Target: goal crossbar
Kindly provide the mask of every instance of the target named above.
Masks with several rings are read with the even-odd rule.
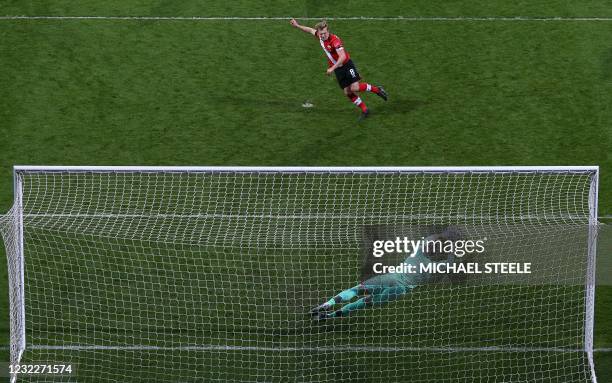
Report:
[[[38,171],[59,172],[65,171],[76,172],[193,172],[249,172],[253,171],[264,172],[366,172],[384,173],[386,172],[447,173],[480,172],[547,172],[588,171],[599,172],[599,166],[459,166],[441,167],[437,166],[423,167],[399,166],[360,166],[356,167],[346,166],[332,166],[328,167],[316,166],[309,167],[297,166],[49,166],[27,165],[14,165],[14,172],[29,171],[34,172]]]

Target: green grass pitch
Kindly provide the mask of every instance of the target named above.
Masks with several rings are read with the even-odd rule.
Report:
[[[594,165],[601,166],[599,203],[601,216],[612,214],[612,127],[612,21],[502,21],[360,20],[330,21],[331,27],[344,41],[365,81],[384,85],[391,96],[387,103],[370,94],[363,97],[372,111],[371,119],[356,125],[357,111],[344,97],[334,80],[325,76],[325,60],[317,41],[289,27],[288,20],[148,21],[112,20],[0,20],[0,211],[7,211],[12,201],[12,164],[113,165]],[[604,1],[478,1],[474,2],[384,1],[373,3],[362,0],[342,1],[204,2],[135,1],[21,1],[11,0],[0,3],[0,15],[214,16],[313,17],[326,16],[505,17],[612,17],[612,6]],[[597,288],[595,342],[596,348],[612,348],[612,286]],[[600,382],[612,381],[612,353],[597,353],[596,364]],[[0,333],[8,344],[8,303],[4,292],[0,301]],[[252,363],[273,360],[265,355],[248,355]],[[2,291],[6,291],[6,269],[1,268]],[[306,99],[314,104],[314,109],[301,108]]]

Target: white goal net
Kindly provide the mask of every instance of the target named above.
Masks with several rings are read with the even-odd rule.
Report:
[[[7,251],[10,289],[11,364],[74,365],[73,373],[15,374],[12,381],[119,382],[501,382],[596,382],[592,357],[598,168],[594,167],[386,168],[253,168],[15,167],[15,204],[8,214],[0,218],[0,228]],[[480,263],[512,262],[531,265],[531,274],[501,273],[467,275],[459,281],[416,282],[390,297],[388,290],[373,288],[362,278],[373,240],[384,236],[422,238],[454,227],[465,238],[482,240],[487,251],[475,258]],[[366,294],[362,305],[354,297],[352,309],[341,312],[321,305],[353,286],[365,286],[355,295]]]

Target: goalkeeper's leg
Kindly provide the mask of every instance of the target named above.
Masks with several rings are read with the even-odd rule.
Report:
[[[352,302],[342,307],[342,308],[331,313],[323,313],[318,316],[322,319],[347,316],[352,312],[362,309],[370,305],[376,305],[386,303],[395,300],[412,290],[416,285],[414,286],[396,286],[379,289],[374,289],[373,293],[354,302]]]

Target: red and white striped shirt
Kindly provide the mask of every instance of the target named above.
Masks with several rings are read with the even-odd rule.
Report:
[[[315,36],[319,41],[321,46],[326,54],[328,61],[328,67],[332,67],[338,61],[339,55],[339,50],[344,50],[346,57],[344,64],[350,59],[349,53],[344,49],[343,44],[340,38],[333,34],[329,34],[328,40],[322,40],[319,36],[319,32],[315,31]]]

